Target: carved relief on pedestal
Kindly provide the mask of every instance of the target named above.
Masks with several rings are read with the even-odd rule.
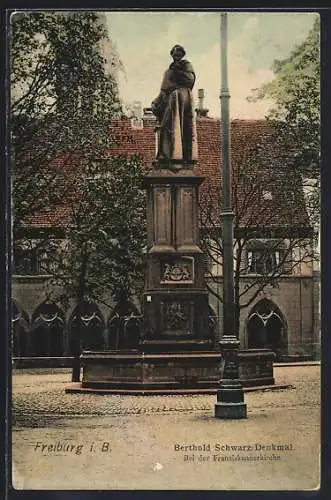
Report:
[[[172,301],[164,304],[164,317],[165,329],[173,331],[180,330],[189,330],[189,311],[188,304],[181,301]]]
[[[162,334],[171,335],[192,335],[194,326],[194,305],[193,301],[178,298],[176,298],[165,300],[160,303],[160,322]]]
[[[189,257],[187,258],[183,258],[164,260],[160,263],[160,284],[184,284],[193,283],[194,279],[194,262],[193,258]]]

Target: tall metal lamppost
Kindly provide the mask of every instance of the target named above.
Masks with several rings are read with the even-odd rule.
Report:
[[[215,417],[222,419],[238,419],[247,417],[247,412],[242,384],[239,379],[238,352],[240,343],[235,334],[234,309],[234,285],[233,262],[233,222],[234,214],[232,208],[231,183],[230,140],[229,102],[230,96],[228,87],[227,62],[227,13],[222,13],[220,21],[221,41],[221,90],[220,94],[221,112],[221,147],[222,155],[221,176],[222,182],[221,197],[222,209],[221,213],[223,250],[223,334],[220,345],[224,360],[224,368],[215,406]]]

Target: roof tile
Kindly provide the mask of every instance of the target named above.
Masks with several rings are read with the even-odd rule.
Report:
[[[273,225],[286,225],[307,226],[308,219],[302,194],[298,182],[285,182],[288,174],[274,143],[272,125],[266,120],[232,120],[231,125],[231,158],[234,208],[237,213],[237,222],[239,226],[252,225],[254,221],[258,224],[267,224],[267,220]],[[214,200],[214,216],[219,216],[218,201],[220,197],[221,181],[221,164],[222,160],[220,138],[221,127],[220,120],[207,117],[197,118],[197,129],[199,158],[195,172],[205,178],[201,188],[201,199],[206,201],[206,197],[212,195]],[[155,159],[156,142],[154,129],[157,122],[151,117],[143,120],[143,127],[133,127],[130,118],[124,117],[113,121],[112,131],[115,141],[115,146],[106,152],[110,155],[123,155],[127,156],[138,155],[150,166]],[[65,203],[52,210],[45,211],[31,217],[26,225],[36,227],[47,227],[60,226],[70,222],[70,208]],[[254,150],[262,144],[265,149],[265,161],[253,165],[251,193],[247,181],[247,177],[241,175],[243,166]],[[264,199],[262,191],[258,186],[272,192],[272,200]],[[288,188],[293,190],[291,196],[294,201],[289,210],[287,201],[289,194]]]

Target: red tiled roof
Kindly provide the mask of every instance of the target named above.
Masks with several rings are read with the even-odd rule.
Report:
[[[266,166],[262,166],[257,163],[254,167],[254,182],[259,186],[259,177],[264,188],[273,190],[273,200],[263,200],[260,205],[255,201],[250,203],[238,224],[241,226],[245,224],[251,224],[255,216],[251,209],[254,209],[258,218],[269,213],[273,215],[278,212],[278,218],[273,217],[273,224],[284,225],[308,226],[308,219],[302,195],[297,191],[294,204],[290,210],[282,210],[288,194],[284,188],[284,178],[287,174],[278,151],[271,151],[276,147],[273,142],[272,129],[270,122],[263,120],[232,120],[231,125],[231,159],[233,182],[233,196],[234,202],[239,199],[237,210],[244,209],[245,189],[245,182],[241,181],[239,174],[245,162],[256,146],[264,141],[268,146]],[[220,120],[206,117],[197,118],[197,128],[199,159],[195,172],[206,178],[201,188],[201,197],[212,195],[215,201],[219,199],[221,174]],[[111,155],[139,155],[147,165],[151,165],[155,158],[155,139],[154,128],[157,122],[152,118],[144,119],[143,128],[135,127],[129,118],[121,118],[113,121],[112,132],[117,144],[107,153]],[[70,218],[70,208],[63,204],[54,210],[41,213],[30,218],[28,225],[33,227],[60,226],[69,222]],[[277,170],[277,175],[270,176],[267,172],[270,162],[275,162],[273,171]],[[293,189],[299,188],[292,180],[291,184]]]

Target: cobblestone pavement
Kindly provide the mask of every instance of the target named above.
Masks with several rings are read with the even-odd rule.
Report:
[[[275,379],[278,384],[291,384],[289,389],[252,392],[244,394],[249,417],[245,420],[223,421],[214,418],[215,395],[130,396],[114,395],[66,394],[63,389],[70,383],[70,372],[66,370],[42,371],[14,370],[12,388],[13,462],[14,485],[18,488],[48,489],[311,489],[317,487],[319,474],[320,366],[275,366]],[[241,449],[236,462],[230,448],[224,453],[214,455],[218,443],[251,447],[248,459],[245,449]],[[280,460],[263,458],[261,454],[271,456],[276,450],[260,448],[274,443],[282,447],[286,445],[290,448],[277,454]],[[51,447],[57,443],[64,448],[70,443],[74,448],[70,451],[55,453]],[[191,448],[176,450],[176,446],[192,445],[208,447],[204,450]]]
[[[67,416],[102,415],[125,415],[145,413],[199,411],[210,410],[214,407],[215,397],[211,395],[177,395],[143,396],[104,395],[82,394],[66,394],[63,389],[70,384],[70,371],[65,371],[34,374],[29,370],[14,371],[13,378],[13,425],[32,425],[36,416],[38,421],[42,416]],[[295,366],[275,368],[275,378],[277,383],[290,384],[290,388],[277,390],[268,390],[245,394],[245,399],[248,405],[248,412],[258,408],[264,410],[270,407],[286,408],[300,406],[309,407],[318,405],[319,399],[319,374],[320,366]]]

